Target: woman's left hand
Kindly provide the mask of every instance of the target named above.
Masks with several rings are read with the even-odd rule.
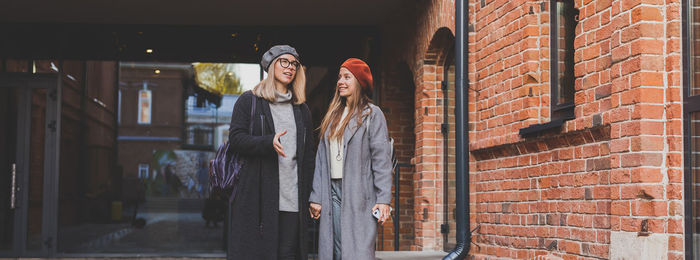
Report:
[[[379,209],[380,213],[380,215],[377,221],[379,223],[382,225],[383,225],[385,221],[389,218],[390,218],[391,214],[390,206],[387,204],[374,204],[376,205],[372,208],[372,212],[373,212],[377,209]]]

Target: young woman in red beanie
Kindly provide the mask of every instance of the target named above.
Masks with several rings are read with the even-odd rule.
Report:
[[[391,187],[392,183],[390,144],[385,117],[380,108],[371,103],[370,96],[372,92],[372,77],[369,66],[361,60],[352,58],[341,64],[335,94],[321,125],[322,137],[317,150],[312,192],[310,196],[310,213],[312,218],[320,219],[319,248],[319,259],[375,259],[375,242],[377,223],[383,224],[390,216]],[[372,214],[377,211],[376,218]]]

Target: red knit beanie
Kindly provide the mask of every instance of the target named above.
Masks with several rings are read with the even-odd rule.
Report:
[[[373,84],[373,80],[371,72],[369,67],[366,63],[359,59],[355,58],[349,58],[340,66],[347,68],[355,77],[359,82],[361,86],[364,93],[370,96],[372,95]]]

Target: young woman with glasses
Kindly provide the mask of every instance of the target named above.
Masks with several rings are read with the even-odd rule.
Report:
[[[247,91],[239,97],[235,105],[231,122],[229,140],[231,149],[244,156],[245,160],[241,173],[236,195],[232,204],[231,227],[228,240],[229,248],[228,259],[306,259],[307,229],[309,218],[305,213],[312,181],[314,164],[313,143],[313,132],[310,112],[305,102],[305,73],[295,49],[286,45],[278,45],[273,47],[264,54],[261,63],[262,67],[269,74],[251,91]]]

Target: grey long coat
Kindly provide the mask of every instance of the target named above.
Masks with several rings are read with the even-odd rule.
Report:
[[[362,260],[367,259],[375,259],[375,242],[377,226],[376,220],[370,212],[376,203],[390,204],[391,200],[392,172],[389,137],[385,118],[383,112],[376,106],[370,103],[371,112],[369,122],[366,115],[358,128],[356,117],[350,121],[344,133],[344,156],[341,213],[341,237],[342,259]],[[326,133],[319,144],[316,156],[313,186],[309,201],[322,204],[320,221],[319,242],[319,260],[333,259],[333,232],[332,228],[329,153],[329,144]]]

